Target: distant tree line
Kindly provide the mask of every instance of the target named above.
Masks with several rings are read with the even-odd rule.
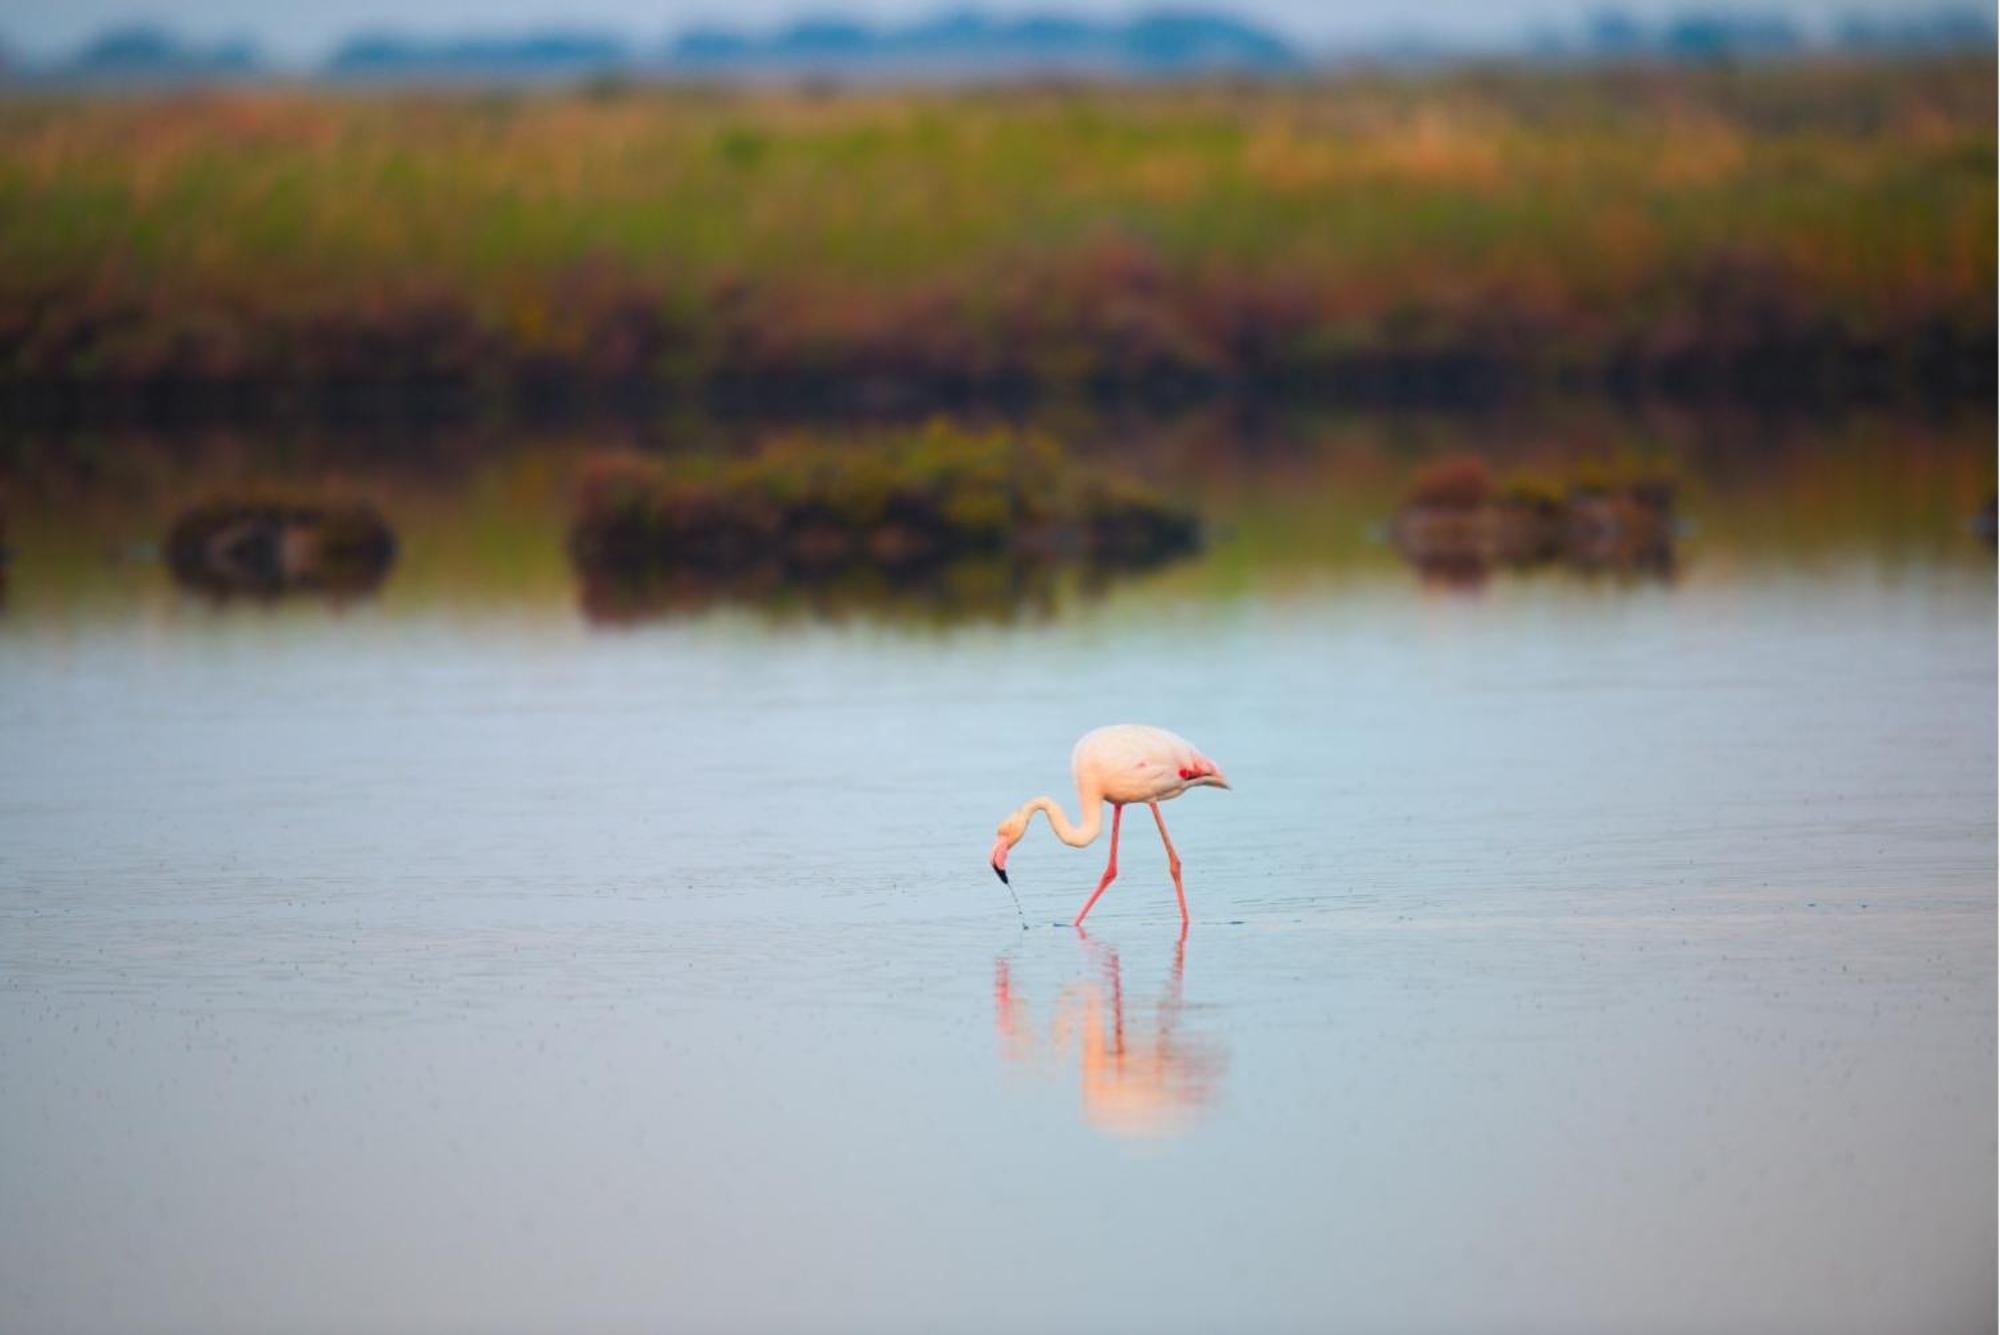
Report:
[[[1850,15],[1817,32],[1782,14],[1693,11],[1654,22],[1614,9],[1601,11],[1575,30],[1538,29],[1512,44],[1478,46],[1408,35],[1317,51],[1235,16],[1195,10],[1163,10],[1111,21],[1053,15],[1003,17],[962,10],[902,25],[870,25],[842,18],[815,18],[763,33],[701,26],[654,45],[606,32],[563,29],[439,38],[383,31],[355,35],[318,64],[300,70],[271,61],[246,39],[199,43],[157,26],[125,26],[104,32],[67,54],[39,62],[0,54],[0,75],[12,81],[83,85],[212,82],[303,76],[339,81],[556,81],[615,75],[698,78],[813,77],[964,79],[1056,74],[1150,77],[1227,73],[1278,75],[1346,64],[1435,64],[1471,58],[1507,58],[1572,62],[1780,60],[1825,53],[1919,53],[1994,48],[1995,27],[1990,9],[1942,8],[1930,12]]]

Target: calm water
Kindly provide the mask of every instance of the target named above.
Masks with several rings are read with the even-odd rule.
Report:
[[[1781,521],[1827,511],[1824,482],[1702,508],[1673,581],[1501,576],[1473,594],[1424,588],[1345,516],[1239,523],[1202,562],[1076,596],[1016,623],[814,619],[727,608],[609,629],[586,621],[558,564],[454,583],[439,552],[480,549],[478,506],[417,532],[380,598],[357,606],[215,607],[175,593],[155,566],[98,559],[39,576],[57,526],[28,527],[0,642],[0,1326],[10,1331],[1991,1330],[1995,1269],[1995,587],[1991,553],[1941,512],[1892,495],[1882,523]],[[1074,804],[1065,762],[1078,732],[1126,718],[1174,726],[1215,755],[1236,785],[1166,806],[1197,920],[1183,945],[1151,822],[1128,822],[1121,875],[1082,938],[1064,926],[1103,864],[1037,830],[1011,860],[1030,930],[983,865],[995,822],[1036,792]]]

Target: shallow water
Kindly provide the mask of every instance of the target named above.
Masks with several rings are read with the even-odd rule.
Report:
[[[172,592],[156,568],[103,564],[52,593],[21,560],[0,635],[0,1325],[9,1330],[1778,1330],[1990,1329],[1995,1270],[1995,620],[1991,552],[1956,530],[1921,545],[1759,543],[1712,509],[1672,581],[1500,576],[1475,593],[1429,590],[1382,553],[1277,561],[1251,532],[1187,567],[1130,581],[1017,623],[817,622],[728,608],[619,628],[592,626],[560,582],[454,596],[417,539],[380,599],[355,606],[214,607]],[[1078,732],[1120,718],[1172,725],[1216,756],[1236,786],[1167,805],[1196,920],[1183,945],[1152,822],[1127,821],[1121,874],[1081,938],[1065,925],[1103,864],[1036,831],[1011,859],[1029,930],[983,865],[995,822],[1036,792],[1074,804],[1065,765]]]

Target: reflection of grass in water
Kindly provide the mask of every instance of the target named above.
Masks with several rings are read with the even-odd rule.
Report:
[[[539,600],[566,597],[573,581],[560,541],[573,472],[573,447],[545,445],[504,454],[440,488],[394,488],[390,505],[409,535],[408,558],[396,581],[399,596],[447,598],[472,593],[499,599],[526,594]]]
[[[1199,603],[1339,581],[1404,580],[1402,562],[1380,533],[1412,471],[1426,459],[1473,447],[1489,452],[1502,479],[1522,469],[1567,477],[1577,459],[1631,457],[1669,463],[1681,487],[1680,511],[1693,527],[1683,547],[1689,578],[1723,578],[1747,564],[1868,563],[1990,568],[1991,553],[1966,527],[1995,484],[1990,414],[1939,423],[1865,415],[1832,424],[1775,426],[1753,420],[1658,416],[1642,419],[1560,408],[1504,419],[1297,416],[1253,424],[1210,413],[1134,424],[1068,415],[1052,425],[1087,457],[1137,469],[1201,503],[1207,537],[1203,555],[1105,590],[1152,604]],[[168,516],[220,480],[339,481],[378,504],[399,534],[398,564],[380,600],[390,608],[448,604],[546,608],[572,614],[579,591],[561,542],[579,458],[618,439],[611,435],[464,442],[455,436],[400,446],[374,465],[359,463],[341,438],[163,440],[105,436],[89,449],[89,469],[64,472],[71,450],[16,438],[5,445],[13,561],[9,613],[174,598],[163,571],[116,558],[163,536]],[[1057,607],[1072,606],[1080,581],[1057,581]],[[721,440],[727,433],[683,423],[686,438]],[[253,470],[247,462],[268,453],[284,461]]]
[[[961,558],[901,577],[880,570],[850,569],[820,578],[799,579],[770,564],[721,576],[666,572],[584,572],[579,576],[580,600],[587,617],[602,624],[632,623],[729,607],[748,607],[770,621],[863,620],[939,626],[968,622],[1006,623],[1048,619],[1073,588],[1093,589],[1094,580],[1069,581],[1053,566],[990,556]]]
[[[566,446],[485,450],[477,467],[412,467],[406,458],[357,465],[344,443],[306,437],[275,441],[220,435],[196,441],[138,437],[103,437],[80,468],[74,454],[13,441],[9,472],[18,480],[11,517],[16,560],[11,605],[18,609],[81,608],[139,598],[157,604],[175,597],[161,561],[169,523],[174,513],[224,487],[328,490],[372,500],[399,538],[395,568],[376,600],[397,604],[530,601],[554,606],[570,599],[573,579],[559,542],[573,460]],[[32,459],[62,453],[64,467],[34,466]]]
[[[1834,423],[1774,423],[1744,416],[1620,415],[1595,405],[1551,407],[1495,418],[1307,414],[1266,423],[1253,448],[1229,418],[1195,417],[1138,434],[1177,486],[1202,498],[1208,543],[1202,561],[1165,572],[1148,587],[1161,596],[1199,598],[1401,574],[1402,561],[1386,540],[1386,522],[1401,503],[1406,482],[1428,461],[1475,449],[1490,460],[1504,490],[1517,479],[1595,477],[1619,483],[1663,475],[1676,485],[1676,511],[1691,531],[1681,546],[1686,575],[1723,577],[1743,562],[1790,564],[1852,561],[1977,566],[1992,558],[1968,530],[1969,520],[1994,490],[1991,414],[1971,413],[1946,422],[1862,414]]]
[[[1702,544],[1757,558],[1836,560],[1858,553],[1895,563],[1991,562],[1990,551],[1972,539],[1970,520],[1996,487],[1991,418],[1948,429],[1910,431],[1863,419],[1828,433],[1809,447],[1789,448],[1765,471],[1714,468],[1691,472],[1687,511],[1700,519]]]

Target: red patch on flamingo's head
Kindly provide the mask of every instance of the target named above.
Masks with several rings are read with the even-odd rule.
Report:
[[[1184,767],[1179,770],[1179,776],[1183,781],[1190,780],[1196,777],[1198,772],[1194,769]]]

